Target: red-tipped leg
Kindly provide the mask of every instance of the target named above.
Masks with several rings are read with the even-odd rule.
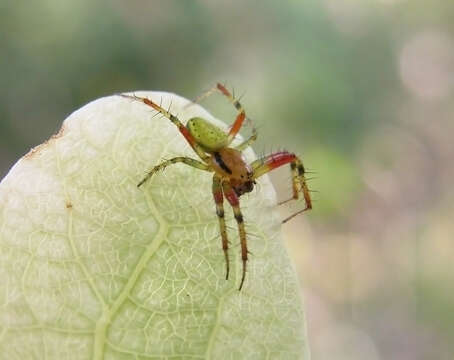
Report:
[[[312,202],[304,174],[305,174],[305,170],[301,160],[294,154],[285,151],[274,153],[269,155],[255,161],[251,164],[254,174],[253,178],[255,179],[283,165],[290,164],[292,175],[292,179],[293,197],[278,204],[282,204],[294,199],[298,199],[300,192],[302,192],[306,205],[304,209],[283,220],[283,224],[295,216],[305,211],[312,209]]]

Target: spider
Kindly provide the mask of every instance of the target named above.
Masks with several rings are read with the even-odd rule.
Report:
[[[302,191],[306,207],[283,221],[285,222],[294,216],[312,208],[312,203],[305,177],[305,170],[301,160],[295,154],[285,151],[279,151],[260,158],[248,164],[241,152],[257,139],[257,131],[253,128],[251,136],[245,141],[234,147],[229,147],[242,126],[246,116],[245,110],[238,100],[223,85],[219,83],[202,97],[219,90],[239,112],[228,134],[205,119],[198,117],[189,119],[186,126],[174,115],[148,98],[125,94],[120,95],[141,102],[151,107],[175,124],[186,140],[202,161],[197,160],[187,157],[177,157],[167,160],[152,168],[142,180],[137,184],[138,188],[151,178],[154,174],[172,164],[181,163],[191,166],[195,168],[213,173],[212,192],[216,208],[226,266],[226,281],[229,276],[229,246],[224,215],[224,197],[232,208],[238,227],[241,247],[242,269],[242,276],[238,291],[242,289],[244,283],[249,252],[247,246],[246,232],[242,213],[240,207],[239,198],[244,194],[252,191],[257,178],[285,164],[290,164],[292,176],[293,197],[278,204],[299,198]]]

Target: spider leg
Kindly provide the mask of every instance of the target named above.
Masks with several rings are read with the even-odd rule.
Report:
[[[292,182],[293,196],[290,198],[286,200],[279,202],[278,205],[282,205],[292,200],[297,199],[298,199],[298,196],[301,185],[299,181],[297,166],[298,168],[296,161],[292,161],[294,162],[290,162],[290,165],[292,177]],[[303,175],[304,173],[304,167],[303,169]]]
[[[242,106],[240,102],[236,99],[234,97],[227,89],[223,84],[217,83],[216,88],[231,102],[238,111],[238,114],[235,121],[230,130],[228,136],[228,145],[232,142],[236,135],[239,131],[246,117],[245,111]]]
[[[201,170],[210,171],[211,169],[209,166],[201,162],[191,158],[185,157],[177,157],[170,159],[163,162],[156,166],[148,172],[146,176],[138,183],[137,187],[139,187],[144,183],[147,181],[157,172],[172,164],[178,163],[180,162],[193,167],[197,168]]]
[[[206,155],[204,150],[198,145],[196,141],[189,131],[181,122],[177,117],[148,98],[136,96],[137,95],[120,94],[120,96],[138,101],[140,101],[156,110],[171,121],[172,123],[176,125],[180,132],[185,138],[189,144],[197,154],[202,160],[207,160],[208,156]]]
[[[292,199],[299,199],[299,192],[302,191],[305,200],[306,206],[303,210],[299,211],[288,218],[284,219],[284,223],[286,222],[296,215],[308,210],[312,209],[312,203],[309,191],[304,174],[305,174],[305,170],[301,160],[296,155],[285,151],[274,153],[254,161],[251,165],[253,172],[253,180],[283,165],[290,163],[292,175],[293,197],[290,199],[280,203],[281,204],[291,200]]]
[[[254,142],[256,141],[258,133],[255,127],[253,127],[252,130],[252,134],[249,138],[234,148],[240,151],[242,151],[246,149],[248,147]]]
[[[183,107],[186,108],[187,108],[195,104],[197,104],[201,102],[204,99],[210,96],[215,92],[218,90],[216,89],[218,88],[214,87],[203,93],[196,98],[192,100],[188,104]]]
[[[225,256],[226,266],[226,280],[228,280],[229,274],[229,265],[228,244],[228,240],[227,236],[226,225],[224,215],[224,209],[223,202],[224,196],[222,191],[221,180],[220,176],[214,175],[213,179],[213,183],[212,190],[214,199],[216,206],[216,213],[218,217],[220,230],[222,241],[222,248]]]
[[[224,182],[222,184],[224,195],[230,204],[233,210],[235,219],[236,219],[239,231],[241,249],[242,265],[243,263],[241,282],[238,290],[241,290],[245,279],[246,271],[246,266],[248,259],[248,253],[245,227],[243,217],[239,205],[239,199],[237,195],[232,187],[229,183]]]

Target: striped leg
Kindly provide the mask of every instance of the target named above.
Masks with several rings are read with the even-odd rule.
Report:
[[[228,280],[229,274],[229,264],[228,245],[228,241],[224,213],[223,198],[224,198],[222,190],[221,181],[220,176],[214,175],[213,179],[213,183],[212,190],[214,199],[216,206],[216,212],[219,220],[219,224],[222,242],[222,248],[225,256],[226,266],[226,280]]]
[[[283,220],[284,224],[286,222],[295,216],[307,210],[312,209],[312,203],[305,177],[305,169],[300,159],[294,154],[284,151],[282,152],[278,152],[257,160],[252,163],[251,166],[253,168],[254,174],[253,178],[255,179],[274,169],[289,163],[291,168],[292,175],[293,197],[290,199],[280,203],[281,204],[291,200],[299,198],[299,192],[302,191],[305,200],[306,206],[304,209]]]
[[[226,198],[232,207],[236,221],[237,221],[241,246],[241,254],[243,266],[242,271],[242,276],[240,285],[238,290],[241,290],[245,279],[246,271],[246,266],[248,259],[248,253],[245,227],[243,217],[239,205],[239,199],[232,187],[227,183],[223,183],[223,188],[224,194]]]
[[[196,98],[192,100],[188,104],[183,107],[186,108],[187,108],[195,104],[197,104],[199,103],[206,98],[210,96],[214,93],[218,91],[217,87],[216,86],[203,93]]]
[[[252,134],[249,139],[248,139],[234,148],[238,150],[241,151],[243,151],[244,150],[254,142],[256,141],[257,137],[257,131],[254,126],[252,130]]]
[[[299,192],[302,188],[301,184],[299,180],[299,172],[297,163],[298,159],[296,159],[290,163],[291,172],[292,176],[292,182],[293,196],[290,198],[286,200],[279,202],[278,205],[281,205],[295,199],[295,200],[299,198]],[[303,175],[304,173],[304,167],[303,169]]]
[[[207,160],[208,156],[206,155],[204,150],[198,145],[196,141],[190,133],[188,129],[183,125],[179,119],[168,111],[163,108],[155,103],[151,100],[147,98],[141,97],[134,95],[121,94],[121,96],[126,98],[130,98],[137,101],[140,101],[156,110],[171,121],[171,122],[177,126],[179,130],[188,142],[193,149],[202,160]]]
[[[201,170],[210,171],[210,167],[207,165],[194,159],[189,158],[185,157],[177,157],[170,159],[163,162],[156,166],[150,171],[147,174],[138,184],[137,187],[139,187],[144,183],[147,181],[157,172],[172,164],[179,163],[183,163],[190,166],[197,168]]]
[[[228,136],[228,145],[232,142],[236,135],[239,131],[246,117],[245,111],[239,101],[233,97],[231,93],[221,84],[217,83],[216,87],[222,94],[228,98],[228,99],[234,106],[238,111],[238,114],[235,121],[230,130]]]

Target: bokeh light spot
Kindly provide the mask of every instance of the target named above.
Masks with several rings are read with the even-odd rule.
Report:
[[[413,93],[421,98],[429,100],[442,98],[449,94],[454,84],[454,43],[452,38],[442,32],[434,31],[427,31],[417,35],[408,41],[404,46],[399,56],[400,76],[405,86]]]

